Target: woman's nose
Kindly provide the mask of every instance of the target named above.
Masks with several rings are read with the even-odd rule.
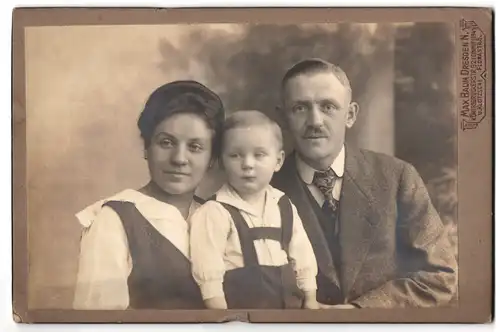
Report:
[[[187,154],[188,152],[186,148],[182,146],[178,146],[174,151],[171,160],[173,164],[178,165],[184,165],[188,163]]]

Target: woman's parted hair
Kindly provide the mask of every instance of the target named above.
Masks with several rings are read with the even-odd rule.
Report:
[[[183,81],[174,81],[163,85],[158,88],[150,95],[138,120],[138,126],[146,149],[150,146],[151,140],[156,127],[163,121],[170,116],[177,113],[192,113],[200,115],[214,132],[212,143],[212,152],[213,156],[217,156],[222,126],[224,122],[225,113],[223,104],[218,95],[202,84],[196,81],[188,80]]]

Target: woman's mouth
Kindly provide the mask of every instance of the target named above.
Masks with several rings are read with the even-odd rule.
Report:
[[[189,176],[190,174],[185,172],[173,171],[163,171],[163,173],[169,175],[177,177],[182,177]]]
[[[323,135],[308,135],[310,136],[305,136],[302,138],[310,140],[318,139],[327,138],[327,136]]]

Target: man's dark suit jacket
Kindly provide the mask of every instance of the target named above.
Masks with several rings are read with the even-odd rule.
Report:
[[[336,272],[325,237],[303,183],[298,174],[293,153],[288,156],[282,168],[273,178],[272,185],[286,193],[297,208],[315,252],[319,270],[335,285],[343,290],[345,303],[351,303],[361,307],[429,307],[448,303],[457,289],[457,263],[447,235],[439,216],[432,204],[425,185],[413,166],[399,159],[374,152],[352,148],[346,145],[346,162],[341,194],[339,215],[340,233],[339,237],[341,273]]]

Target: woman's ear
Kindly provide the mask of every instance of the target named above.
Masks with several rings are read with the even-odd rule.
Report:
[[[147,149],[144,149],[143,153],[143,157],[146,161],[148,158],[148,153]]]
[[[224,164],[223,166],[222,156],[221,158],[217,158],[218,165],[219,169],[224,170]]]
[[[211,169],[215,166],[216,166],[217,163],[219,158],[216,156],[212,156],[210,160],[208,168]]]
[[[346,126],[347,128],[351,128],[354,124],[357,118],[357,115],[359,111],[359,105],[355,102],[351,102],[348,107],[347,114],[346,122]]]

